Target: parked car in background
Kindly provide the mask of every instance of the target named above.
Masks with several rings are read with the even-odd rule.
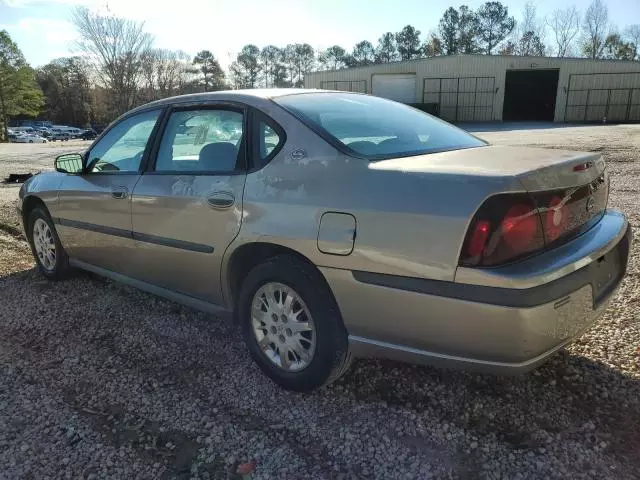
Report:
[[[52,130],[49,139],[52,141],[66,141],[70,140],[70,136],[67,132],[59,130]]]
[[[34,134],[34,135],[23,134],[21,135],[19,134],[15,136],[14,142],[17,143],[47,143],[47,139],[40,136]]]
[[[36,130],[32,127],[14,127],[13,126],[12,131],[17,134],[35,134]]]
[[[97,137],[97,133],[92,129],[86,129],[80,136],[81,139],[86,140],[93,140]]]
[[[64,276],[70,267],[80,267],[207,311],[233,310],[251,355],[266,375],[285,388],[306,392],[339,378],[353,357],[373,356],[499,373],[518,373],[532,369],[581,334],[605,310],[626,271],[632,232],[625,215],[607,208],[609,175],[601,154],[520,147],[495,147],[445,122],[402,104],[363,94],[294,89],[221,92],[170,98],[139,107],[117,120],[85,154],[67,154],[56,158],[55,171],[42,173],[25,182],[19,193],[19,212],[40,273],[53,280]]]

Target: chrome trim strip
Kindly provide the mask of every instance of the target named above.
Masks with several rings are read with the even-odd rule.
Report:
[[[118,237],[128,238],[145,243],[155,244],[168,247],[202,253],[214,253],[214,247],[206,245],[175,239],[136,232],[132,232],[128,230],[105,226],[84,222],[59,218],[55,218],[54,223],[73,228],[87,230]]]
[[[545,284],[561,278],[583,268],[612,250],[622,239],[627,232],[628,222],[623,214],[614,210],[606,210],[602,219],[589,230],[578,237],[552,250],[546,251],[525,260],[501,267],[491,268],[480,268],[458,267],[454,279],[455,283],[514,289],[527,289]]]
[[[202,253],[214,253],[214,247],[185,241],[141,233],[137,232],[133,232],[133,239],[137,241],[186,250]]]
[[[91,231],[108,235],[126,238],[132,238],[132,232],[129,230],[111,227],[84,222],[60,218],[55,218],[54,223],[64,226],[79,229]]]

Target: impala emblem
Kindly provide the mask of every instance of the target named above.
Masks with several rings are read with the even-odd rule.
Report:
[[[594,197],[592,196],[588,198],[586,205],[586,211],[590,213],[591,212],[592,212],[596,205],[596,201]]]

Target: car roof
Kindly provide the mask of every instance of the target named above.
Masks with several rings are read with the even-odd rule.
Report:
[[[350,93],[329,90],[315,89],[287,88],[263,88],[261,89],[248,89],[230,90],[202,93],[190,94],[171,97],[148,103],[134,109],[127,113],[127,115],[134,112],[162,106],[184,103],[194,103],[212,101],[234,101],[251,103],[257,99],[270,99],[290,95],[313,93]]]

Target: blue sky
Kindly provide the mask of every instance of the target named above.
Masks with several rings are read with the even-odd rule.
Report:
[[[69,23],[72,7],[81,4],[97,10],[104,9],[106,4],[115,15],[146,21],[146,28],[155,38],[158,47],[182,50],[193,56],[199,49],[209,49],[218,57],[223,66],[227,66],[244,44],[254,43],[261,47],[269,43],[284,47],[287,43],[306,42],[318,50],[337,43],[349,49],[358,41],[366,39],[375,44],[382,32],[400,30],[404,25],[411,24],[423,32],[423,36],[431,30],[435,30],[442,13],[451,3],[445,0],[208,0],[68,0],[0,0],[0,29],[6,29],[21,48],[27,59],[34,66],[40,66],[55,58],[73,54],[74,27]],[[609,8],[609,22],[621,29],[629,23],[640,23],[640,0],[604,0]],[[556,8],[574,5],[583,12],[591,0],[537,0],[538,16],[547,15]],[[519,19],[526,0],[503,0],[512,15]],[[476,9],[485,0],[471,0],[464,3]]]

